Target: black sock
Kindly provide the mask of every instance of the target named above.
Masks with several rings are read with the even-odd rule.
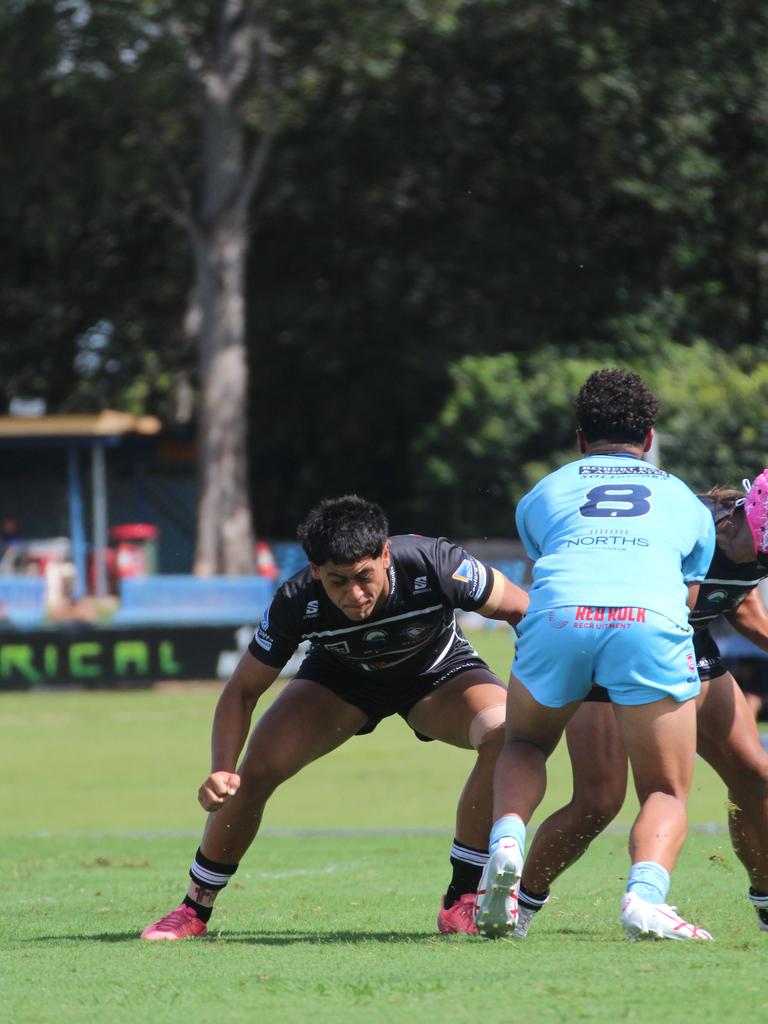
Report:
[[[545,904],[549,898],[550,893],[548,889],[541,893],[536,893],[528,889],[521,884],[519,889],[518,900],[520,905],[533,912],[538,912]]]
[[[216,893],[223,889],[237,870],[238,864],[225,864],[212,861],[203,854],[199,847],[189,872],[190,877],[198,888],[198,896],[201,890]],[[211,916],[213,908],[200,903],[188,895],[184,898],[183,903],[193,909],[202,922],[207,922]]]
[[[464,845],[454,840],[452,845],[450,861],[453,871],[452,878],[444,898],[443,902],[446,909],[453,905],[463,895],[476,892],[479,884],[483,869],[488,858],[488,850],[478,850]]]
[[[758,916],[762,923],[768,925],[768,894],[757,890],[750,886],[748,897],[755,908]]]
[[[207,907],[195,901],[190,896],[185,896],[182,903],[194,910],[198,918],[205,923],[208,922],[212,914],[213,907]]]

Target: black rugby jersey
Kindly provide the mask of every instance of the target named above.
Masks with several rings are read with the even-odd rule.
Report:
[[[689,616],[690,623],[696,628],[710,624],[718,617],[734,610],[761,581],[768,576],[768,568],[757,561],[742,563],[737,563],[728,558],[716,543],[714,554],[705,579],[701,581],[697,601]],[[718,519],[718,508],[709,496],[699,496],[701,501],[711,510],[717,525]]]
[[[349,619],[329,599],[320,581],[313,579],[309,565],[283,584],[276,593],[249,645],[249,652],[262,663],[281,669],[301,641],[306,640],[348,668],[362,672],[376,671],[401,665],[418,674],[436,669],[461,634],[453,609],[476,610],[485,604],[493,587],[492,570],[459,546],[444,538],[404,535],[390,538],[389,594],[382,608],[360,623]]]

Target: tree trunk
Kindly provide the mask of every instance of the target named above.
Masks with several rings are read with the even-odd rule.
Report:
[[[247,435],[247,397],[248,369],[245,345],[242,278],[245,255],[244,226],[221,225],[213,238],[196,245],[196,293],[199,297],[200,405],[198,417],[198,529],[194,569],[196,575],[243,574],[255,571],[254,536],[249,498]]]
[[[256,182],[254,154],[246,160],[244,100],[254,79],[258,32],[248,0],[223,0],[211,58],[204,71],[205,102],[203,151],[204,159],[200,213],[191,226],[195,258],[195,278],[187,320],[199,348],[200,402],[198,429],[198,531],[194,564],[196,575],[251,573],[255,570],[254,534],[249,497],[247,430],[248,367],[245,339],[244,275],[248,241],[248,208]]]

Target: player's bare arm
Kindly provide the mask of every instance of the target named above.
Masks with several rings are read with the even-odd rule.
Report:
[[[745,637],[763,650],[768,651],[768,614],[758,588],[754,588],[736,608],[726,615],[729,622]]]
[[[215,711],[212,732],[212,754],[211,773],[199,788],[198,799],[203,808],[210,812],[218,810],[228,798],[235,794],[240,784],[240,778],[236,771],[237,761],[248,735],[254,710],[259,699],[277,677],[280,670],[263,664],[246,651],[242,656],[232,675],[222,691]]]
[[[514,626],[518,624],[526,612],[529,600],[528,595],[524,590],[513,583],[497,569],[491,568],[494,581],[490,595],[484,605],[478,609],[478,614],[491,619],[506,621]]]
[[[698,599],[700,583],[696,582],[688,584],[688,590],[687,605],[690,610],[693,610]]]

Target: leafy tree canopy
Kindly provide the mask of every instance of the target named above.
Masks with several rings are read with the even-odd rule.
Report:
[[[721,428],[708,475],[733,479],[737,461],[766,454],[751,398],[767,351],[768,6],[758,0],[607,4],[592,0],[360,0],[278,0],[268,5],[278,124],[269,166],[251,209],[245,300],[250,367],[251,491],[261,533],[288,535],[309,504],[323,495],[356,489],[386,503],[396,528],[508,533],[515,496],[570,448],[572,390],[591,365],[637,365],[664,395],[662,459],[699,486],[695,438],[709,421]],[[194,64],[211,52],[215,0],[15,0],[0,8],[0,117],[13,144],[0,151],[0,348],[2,396],[40,395],[52,411],[107,404],[174,417],[176,384],[197,372],[182,320],[192,277],[190,246],[177,215],[199,190],[203,174],[199,92],[192,87]],[[256,138],[265,121],[264,95],[256,90],[246,103],[246,131]]]

